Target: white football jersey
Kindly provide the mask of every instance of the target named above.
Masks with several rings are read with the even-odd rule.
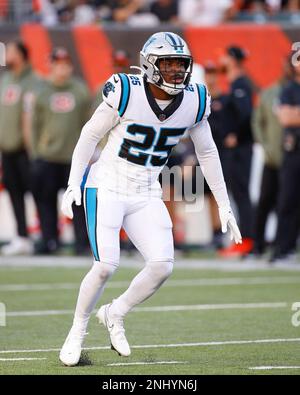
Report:
[[[198,123],[207,118],[210,112],[210,96],[205,86],[201,84],[190,84],[182,92],[175,96],[173,100],[164,110],[160,108],[150,90],[145,78],[141,75],[129,75],[119,73],[112,76],[106,83],[103,90],[103,99],[107,105],[118,111],[119,121],[111,130],[106,144],[97,162],[92,165],[87,180],[86,186],[99,188],[103,185],[106,189],[126,194],[130,193],[147,193],[151,190],[151,195],[161,195],[161,189],[158,179],[159,174],[166,163],[173,147],[177,144],[186,131]]]

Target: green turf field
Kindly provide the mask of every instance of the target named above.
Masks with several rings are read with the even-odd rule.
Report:
[[[148,374],[300,374],[300,326],[292,326],[292,304],[300,301],[300,271],[286,270],[217,270],[177,268],[169,280],[158,293],[129,315],[125,322],[127,336],[132,348],[132,355],[128,358],[122,358],[109,349],[108,337],[103,327],[99,326],[93,314],[91,319],[83,357],[80,366],[69,368],[62,366],[58,359],[58,352],[70,327],[80,281],[87,268],[64,268],[60,267],[46,268],[15,267],[9,268],[0,266],[0,302],[5,303],[7,312],[6,326],[0,326],[0,374]],[[110,301],[124,290],[138,269],[121,268],[111,280],[102,298],[102,304]],[[266,366],[285,367],[280,369],[252,369]]]

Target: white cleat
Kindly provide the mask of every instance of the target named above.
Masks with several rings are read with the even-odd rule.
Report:
[[[33,254],[34,250],[33,242],[29,238],[17,236],[10,243],[6,245],[1,248],[1,254],[6,256],[23,255],[29,255]]]
[[[104,325],[108,331],[110,336],[111,344],[111,348],[117,352],[120,356],[124,356],[126,357],[130,355],[131,351],[129,345],[125,336],[125,331],[123,322],[122,318],[109,314],[109,310],[110,304],[102,306],[97,312],[96,316],[99,320],[99,323]]]
[[[72,328],[71,329],[60,352],[59,358],[62,363],[67,366],[76,366],[79,362],[81,354],[83,342],[86,334],[86,332],[81,332],[77,331]]]

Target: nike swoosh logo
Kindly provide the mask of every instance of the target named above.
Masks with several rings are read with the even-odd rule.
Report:
[[[117,83],[119,82],[119,79],[116,79],[115,75],[113,78],[114,78],[114,82]]]
[[[107,310],[107,308],[105,312],[106,318],[107,328],[110,330],[112,330],[114,326],[114,324],[111,325],[109,322],[108,317]]]

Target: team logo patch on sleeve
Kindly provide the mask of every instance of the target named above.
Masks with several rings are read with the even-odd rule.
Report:
[[[110,92],[115,92],[115,87],[109,80],[104,86],[103,90],[103,94],[105,97],[109,97],[108,96]]]

